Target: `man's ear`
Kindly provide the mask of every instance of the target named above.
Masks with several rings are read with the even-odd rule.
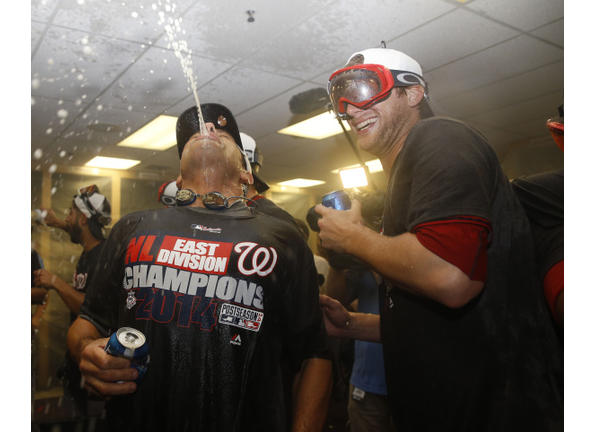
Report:
[[[252,185],[254,182],[253,175],[245,170],[243,168],[240,172],[240,182],[241,184]]]
[[[406,92],[409,104],[412,108],[418,105],[422,102],[424,96],[425,90],[423,86],[419,85],[414,85],[406,87]]]
[[[78,218],[79,218],[78,221],[81,226],[84,226],[88,224],[88,219],[89,219],[83,212],[79,211]]]

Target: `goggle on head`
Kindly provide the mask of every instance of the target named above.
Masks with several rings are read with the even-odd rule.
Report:
[[[338,70],[331,75],[328,84],[328,92],[336,115],[343,119],[347,118],[347,105],[350,104],[361,109],[366,109],[386,99],[390,94],[392,88],[405,86],[420,85],[427,89],[426,84],[422,77],[410,71],[390,70],[385,66],[377,64],[363,64],[343,68]]]

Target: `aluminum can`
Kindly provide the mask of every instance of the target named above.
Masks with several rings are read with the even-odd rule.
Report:
[[[114,356],[123,357],[131,360],[131,367],[138,369],[138,378],[134,381],[140,383],[145,376],[150,361],[149,348],[143,333],[133,328],[127,327],[122,327],[111,335],[105,347],[105,351],[109,354]]]
[[[351,203],[350,198],[347,193],[343,190],[338,190],[329,193],[323,196],[322,201],[322,205],[331,208],[338,210],[349,210],[351,207]]]

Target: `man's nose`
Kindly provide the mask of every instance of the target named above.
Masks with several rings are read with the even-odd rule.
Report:
[[[205,123],[206,131],[209,133],[217,135],[216,134],[216,128],[214,124],[209,122],[210,123]]]
[[[347,115],[347,118],[351,118],[356,117],[354,116],[364,110],[349,103],[346,104],[346,109],[345,111]]]

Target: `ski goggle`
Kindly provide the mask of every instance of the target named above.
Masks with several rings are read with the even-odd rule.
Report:
[[[331,75],[328,84],[328,92],[336,114],[342,118],[346,118],[347,103],[361,109],[366,109],[388,97],[392,88],[401,86],[420,85],[426,88],[424,80],[418,75],[412,72],[391,70],[385,66],[376,64],[365,64],[347,67],[338,70]]]
[[[192,204],[197,198],[201,198],[203,203],[206,208],[214,210],[220,210],[229,208],[235,203],[231,203],[230,200],[245,200],[257,204],[256,202],[248,198],[241,196],[236,196],[226,197],[222,194],[218,192],[211,192],[201,195],[197,194],[189,189],[181,189],[176,193],[175,200],[178,206],[186,206]]]

